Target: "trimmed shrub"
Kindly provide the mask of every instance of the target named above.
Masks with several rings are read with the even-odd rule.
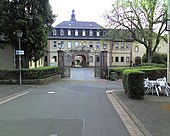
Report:
[[[143,63],[139,66],[149,67],[153,67],[166,68],[166,64],[162,64],[154,63]]]
[[[46,67],[42,67],[30,69],[22,69],[22,78],[25,79],[40,79],[44,78],[58,74],[58,67],[50,67],[52,66],[48,67],[48,66]],[[19,69],[15,69],[17,70],[0,70],[0,80],[7,80],[18,79],[19,77]]]
[[[123,73],[122,77],[123,77],[122,79],[123,85],[125,92],[129,98],[136,99],[143,99],[144,97],[144,84],[143,86],[144,80],[144,72],[137,70],[132,70],[128,69],[130,70],[124,70]]]
[[[110,76],[112,72],[115,72],[116,74],[117,79],[121,79],[122,77],[122,72],[127,69],[130,69],[132,67],[116,67],[109,69],[109,74]],[[109,78],[110,80],[110,77]]]

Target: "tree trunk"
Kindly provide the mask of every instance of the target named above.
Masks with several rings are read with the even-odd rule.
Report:
[[[35,69],[37,66],[37,61],[35,61]]]
[[[151,48],[147,48],[146,51],[146,55],[147,63],[151,63],[151,58],[152,52]]]
[[[29,68],[29,58],[25,56],[22,56],[22,68]]]

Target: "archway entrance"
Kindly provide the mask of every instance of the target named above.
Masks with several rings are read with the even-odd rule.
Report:
[[[136,57],[135,60],[135,66],[139,66],[141,63],[141,57]]]
[[[75,57],[75,67],[87,67],[86,61],[86,57],[83,55],[78,55],[76,56]]]
[[[72,67],[88,67],[89,52],[84,50],[79,51],[75,50],[74,52],[73,50],[72,59],[73,57]]]

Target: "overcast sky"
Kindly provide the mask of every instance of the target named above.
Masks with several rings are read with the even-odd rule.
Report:
[[[106,11],[110,11],[112,7],[113,1],[115,0],[49,0],[52,7],[53,13],[59,16],[56,18],[56,22],[52,25],[55,26],[63,21],[69,21],[71,18],[72,11],[73,9],[75,10],[76,20],[79,21],[93,21],[97,23],[102,26],[105,26],[105,22],[103,16],[104,12]]]

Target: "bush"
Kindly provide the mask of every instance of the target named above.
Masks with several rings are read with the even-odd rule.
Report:
[[[151,63],[165,64],[166,66],[167,62],[167,54],[163,53],[156,53],[156,52],[152,55],[151,59]],[[142,58],[142,62],[146,63],[147,62],[146,55],[145,53]]]
[[[130,69],[130,67],[116,67],[109,69],[109,74],[110,76],[112,72],[115,72],[116,74],[117,79],[121,79],[122,77],[122,72],[127,69]],[[110,80],[110,77],[109,78]]]
[[[54,75],[58,73],[58,67],[53,67],[49,66],[51,67],[43,67],[31,69],[22,69],[22,78],[25,79],[39,79],[48,77]],[[0,80],[7,80],[18,79],[19,77],[19,69],[15,69],[17,70],[0,70]]]
[[[139,66],[142,67],[149,67],[147,68],[151,67],[149,68],[155,67],[166,68],[166,64],[162,64],[154,63],[143,63]]]
[[[23,79],[38,79],[45,78],[51,76],[52,76],[58,73],[58,67],[49,66],[47,67],[42,67],[31,69],[23,69],[22,71],[23,75]]]
[[[136,99],[143,99],[144,97],[144,84],[143,86],[144,80],[144,72],[137,70],[132,70],[134,69],[130,70],[131,69],[127,70],[124,70],[123,72],[122,79],[123,85],[125,92],[129,98]]]

